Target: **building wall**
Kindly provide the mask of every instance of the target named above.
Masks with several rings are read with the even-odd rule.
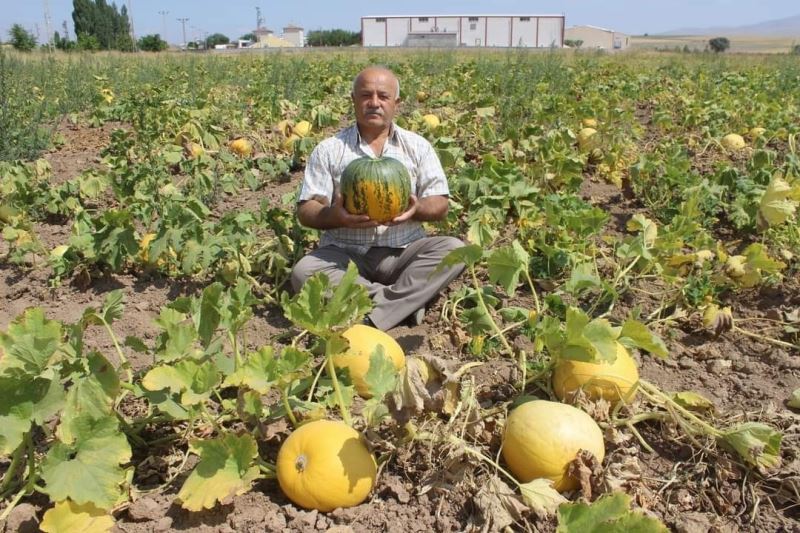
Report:
[[[600,48],[611,51],[614,50],[622,50],[628,48],[630,39],[626,34],[603,29],[584,26],[576,26],[578,27],[568,28],[565,32],[565,39],[574,40],[583,40],[582,49],[591,49]]]
[[[304,31],[301,29],[284,29],[284,33],[282,34],[282,38],[290,42],[295,46],[299,47],[303,47],[305,45],[304,36]]]
[[[361,19],[363,46],[418,46],[427,39],[431,46],[439,46],[439,43],[452,43],[452,38],[435,39],[432,35],[423,39],[419,34],[456,33],[456,45],[468,47],[562,47],[563,41],[564,16],[540,17],[532,16],[448,16],[406,17],[366,17]],[[409,43],[409,33],[416,34],[410,39],[414,44]]]

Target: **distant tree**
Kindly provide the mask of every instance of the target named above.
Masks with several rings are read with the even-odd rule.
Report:
[[[76,48],[76,44],[74,41],[70,41],[66,36],[62,38],[57,30],[53,38],[53,44],[57,50],[69,51]]]
[[[349,31],[341,29],[335,29],[331,30],[316,30],[310,31],[307,37],[307,44],[310,46],[346,46],[357,45],[361,43],[361,33]]]
[[[78,50],[89,51],[96,51],[102,49],[96,36],[83,33],[78,35],[77,42],[77,46]]]
[[[141,37],[137,42],[138,48],[143,51],[153,52],[157,52],[165,50],[168,48],[168,43],[161,38],[159,34],[151,34]]]
[[[580,48],[582,45],[584,41],[579,39],[575,40],[571,39],[565,39],[564,41],[564,45],[565,45],[572,48]]]
[[[107,0],[73,0],[73,10],[72,14],[75,32],[78,37],[79,47],[81,42],[81,37],[84,37],[83,42],[93,44],[89,37],[93,37],[97,44],[98,49],[109,50],[113,49],[125,51],[133,50],[133,43],[130,33],[130,22],[126,5],[118,9],[116,3],[108,4]]]
[[[9,31],[10,40],[9,43],[16,49],[22,51],[30,51],[34,49],[36,45],[36,38],[19,24],[14,24]]]
[[[242,40],[246,40],[248,41],[255,42],[256,41],[256,37],[254,33],[251,32],[243,35],[238,39]]]
[[[730,42],[728,38],[724,37],[717,37],[709,40],[709,47],[716,53],[721,53],[727,50],[730,46]]]
[[[220,44],[227,44],[231,41],[228,37],[223,34],[219,33],[215,33],[207,37],[206,42],[206,48],[214,48],[215,45]]]
[[[791,53],[795,55],[800,55],[800,44],[793,45]]]

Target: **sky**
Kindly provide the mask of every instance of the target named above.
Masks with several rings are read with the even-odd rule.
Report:
[[[182,42],[182,26],[178,19],[186,17],[186,40],[201,39],[205,34],[220,33],[234,39],[255,29],[258,6],[266,27],[280,34],[284,25],[295,24],[307,30],[340,28],[355,31],[360,30],[360,17],[374,15],[398,15],[565,14],[567,25],[592,24],[635,35],[647,33],[653,34],[686,27],[737,26],[793,16],[800,14],[800,3],[796,0],[601,0],[479,0],[448,0],[435,2],[419,0],[385,1],[329,0],[268,2],[261,0],[117,0],[116,5],[129,4],[136,36],[158,33],[172,43]],[[0,40],[6,41],[12,24],[18,23],[44,40],[46,24],[44,14],[46,4],[49,8],[51,30],[62,32],[64,20],[73,39],[72,0],[0,0]]]

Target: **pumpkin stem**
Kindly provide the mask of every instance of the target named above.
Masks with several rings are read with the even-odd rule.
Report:
[[[307,465],[307,459],[306,455],[302,454],[300,455],[299,455],[295,461],[295,466],[296,470],[300,473],[304,472],[305,469]]]

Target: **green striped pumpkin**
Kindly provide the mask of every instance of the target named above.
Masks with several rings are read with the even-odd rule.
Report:
[[[411,191],[411,180],[405,165],[396,159],[389,157],[373,158],[366,156],[354,160],[348,164],[343,173],[340,182],[340,187],[345,209],[352,214],[367,214],[372,219],[381,223],[386,223],[401,214],[407,209],[408,201]]]

